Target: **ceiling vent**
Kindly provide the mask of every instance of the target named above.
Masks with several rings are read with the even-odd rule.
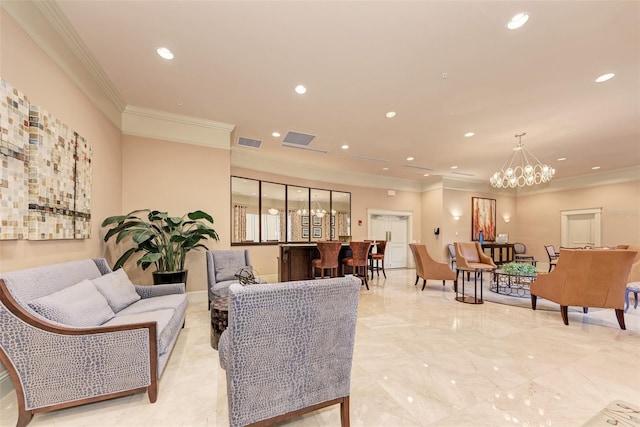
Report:
[[[261,147],[262,141],[248,138],[244,137],[239,137],[238,140],[237,145],[250,148],[258,149]]]
[[[300,146],[293,144],[287,144],[283,143],[282,146],[286,148],[290,148],[320,153],[325,154],[329,152],[326,150],[319,149],[307,147],[303,145],[304,146]]]
[[[434,169],[426,167],[419,166],[406,164],[403,166],[410,168],[417,169],[425,171],[433,171]]]
[[[371,161],[383,163],[389,163],[389,160],[375,158],[357,155],[352,155],[351,157],[355,159]]]
[[[298,132],[292,131],[288,131],[283,141],[283,145],[285,143],[292,145],[301,146],[308,146],[315,137],[315,135],[306,134]]]

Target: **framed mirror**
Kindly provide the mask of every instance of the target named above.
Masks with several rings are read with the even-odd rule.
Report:
[[[310,232],[311,234],[309,211],[309,188],[293,186],[287,186],[287,204],[288,208],[287,215],[287,241],[292,242],[310,241]]]
[[[261,242],[286,242],[286,185],[267,182],[261,182]]]
[[[231,182],[231,195],[232,201],[231,205],[232,235],[231,243],[244,243],[259,242],[260,237],[259,232],[259,192],[260,182],[256,180],[236,177],[232,177]]]
[[[332,191],[331,210],[331,230],[332,240],[349,241],[351,240],[351,194],[347,192],[338,192]]]
[[[331,198],[331,191],[325,190],[311,189],[311,206],[310,210],[311,232],[311,241],[315,242],[323,240],[330,240],[330,233],[331,229],[330,224],[331,217],[330,212],[331,208],[330,204]]]

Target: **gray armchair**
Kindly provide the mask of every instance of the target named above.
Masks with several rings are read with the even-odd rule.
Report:
[[[238,279],[234,275],[242,268],[247,267],[251,267],[250,255],[248,250],[208,250],[206,253],[207,269],[208,293],[209,307],[212,300],[218,297],[224,297],[229,295],[228,287],[232,283],[238,283]]]
[[[361,281],[351,276],[328,279],[244,286],[235,283],[230,286],[229,325],[222,335],[219,345],[220,366],[226,370],[230,427],[244,426],[259,422],[263,426],[287,420],[320,408],[340,403],[342,427],[349,426],[349,394],[358,300]]]

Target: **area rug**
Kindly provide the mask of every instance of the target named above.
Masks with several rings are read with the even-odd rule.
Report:
[[[616,400],[609,404],[586,423],[582,427],[601,427],[612,426],[635,427],[640,427],[640,407],[630,403],[620,400]]]

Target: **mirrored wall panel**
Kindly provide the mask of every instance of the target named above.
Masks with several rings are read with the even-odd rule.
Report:
[[[257,180],[240,177],[232,177],[231,183],[232,229],[232,245],[254,244],[301,243],[316,242],[322,240],[334,240],[349,241],[351,232],[351,194],[347,192],[338,192]]]

